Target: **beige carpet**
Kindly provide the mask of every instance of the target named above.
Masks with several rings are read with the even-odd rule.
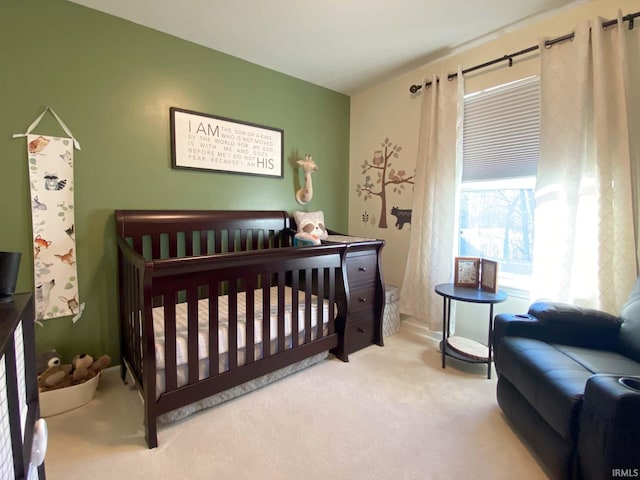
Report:
[[[136,392],[120,382],[117,368],[105,371],[95,398],[84,407],[48,419],[50,438],[45,464],[48,480],[203,479],[300,479],[304,480],[325,479],[430,479],[547,479],[546,475],[517,435],[510,429],[495,400],[495,379],[486,380],[486,366],[463,364],[450,359],[444,371],[434,342],[402,331],[385,339],[385,348],[372,346],[352,355],[348,364],[332,358],[259,390],[170,425],[159,427],[159,449],[148,450],[144,441],[141,402]]]

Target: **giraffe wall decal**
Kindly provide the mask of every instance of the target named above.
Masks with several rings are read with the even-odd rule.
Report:
[[[304,160],[298,160],[297,163],[302,166],[304,173],[304,185],[296,192],[295,197],[297,202],[302,205],[306,204],[312,199],[313,193],[311,173],[317,171],[318,169],[310,154],[306,154]]]

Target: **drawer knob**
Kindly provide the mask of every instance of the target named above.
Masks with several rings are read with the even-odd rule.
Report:
[[[359,271],[364,272],[368,271],[367,270],[367,268],[365,267],[359,267]]]
[[[365,333],[365,329],[361,327],[359,327],[357,328],[358,332],[363,333]]]
[[[363,303],[367,303],[365,302],[367,301],[365,297],[359,297],[359,301]]]

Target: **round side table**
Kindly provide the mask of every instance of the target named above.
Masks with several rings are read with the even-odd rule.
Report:
[[[493,309],[494,304],[504,302],[507,298],[507,294],[500,290],[495,293],[488,292],[478,288],[456,287],[452,282],[435,285],[435,292],[443,297],[443,339],[440,345],[442,356],[442,368],[446,367],[446,357],[449,356],[470,363],[486,363],[488,368],[487,379],[491,378],[493,326],[494,322]],[[471,340],[450,336],[450,317],[452,300],[489,305],[489,324],[488,343],[485,356],[479,352],[479,347],[484,348],[479,344]],[[454,337],[457,341],[453,342]]]

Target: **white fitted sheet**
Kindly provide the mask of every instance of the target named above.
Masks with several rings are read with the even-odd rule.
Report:
[[[177,382],[178,387],[186,385],[188,381],[188,331],[187,302],[176,304],[176,348]],[[156,395],[158,396],[165,391],[165,354],[164,307],[155,307],[153,312],[156,360]],[[198,302],[198,338],[199,380],[209,377],[209,363],[208,359],[209,339],[208,299],[203,299]],[[229,370],[228,354],[229,308],[228,295],[218,297],[218,331],[219,373]],[[246,326],[246,294],[242,292],[237,295],[238,302],[237,311],[237,346],[239,366],[245,364]],[[255,359],[262,358],[263,298],[263,289],[256,289],[254,293],[254,329]],[[278,328],[278,288],[273,286],[270,290],[270,350],[272,354],[277,352]],[[292,291],[290,287],[285,287],[285,310],[284,314],[285,332],[285,348],[291,348],[292,318]],[[299,344],[304,343],[305,330],[305,292],[298,291],[298,324]],[[318,298],[312,294],[311,309],[312,340],[317,337],[318,305]],[[323,314],[323,335],[328,334],[329,302],[325,298],[322,302]],[[337,313],[336,307],[333,313]]]

